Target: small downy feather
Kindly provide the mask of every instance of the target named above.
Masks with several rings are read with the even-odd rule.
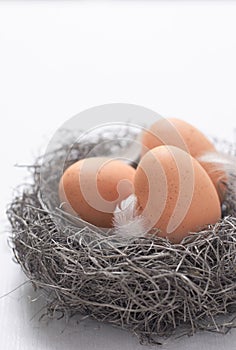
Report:
[[[236,176],[236,159],[234,156],[230,155],[220,152],[208,152],[198,158],[199,161],[208,163],[212,163],[212,171],[215,171],[224,170],[229,177],[232,176]]]
[[[114,233],[120,236],[129,237],[139,237],[144,236],[148,229],[148,225],[145,218],[141,215],[138,215],[136,208],[137,198],[134,193],[132,194],[124,200],[118,205],[116,207],[114,214],[113,222],[114,228]]]
[[[201,162],[212,163],[212,167],[211,171],[213,172],[217,172],[220,170],[224,170],[226,174],[228,191],[230,191],[230,195],[236,198],[236,157],[222,152],[208,152],[210,153],[206,153],[197,159],[201,161]]]

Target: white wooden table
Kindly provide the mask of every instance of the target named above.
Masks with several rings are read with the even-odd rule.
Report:
[[[116,102],[125,102],[139,104],[152,109],[165,116],[181,118],[193,124],[209,134],[232,139],[232,128],[236,126],[236,65],[236,4],[232,1],[188,2],[134,1],[84,2],[80,1],[26,2],[0,1],[0,158],[1,170],[0,193],[0,277],[0,349],[8,350],[117,349],[143,349],[138,340],[127,332],[86,319],[79,323],[74,318],[66,325],[65,320],[39,321],[39,311],[43,303],[43,299],[31,302],[36,297],[30,284],[19,287],[26,279],[19,266],[12,261],[13,254],[7,243],[9,228],[5,214],[6,205],[10,201],[12,189],[24,180],[26,170],[12,167],[15,163],[30,164],[36,155],[43,152],[49,139],[57,128],[68,118],[86,108],[105,103]],[[211,350],[216,349],[231,350],[235,348],[236,334],[235,330],[224,336],[211,333],[202,333],[176,340],[168,340],[162,349]]]

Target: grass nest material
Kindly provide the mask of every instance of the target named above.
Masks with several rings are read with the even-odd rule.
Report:
[[[180,244],[175,245],[165,239],[152,236],[127,238],[115,236],[111,230],[107,232],[80,221],[79,225],[68,215],[59,208],[57,194],[58,179],[57,172],[58,165],[70,148],[67,144],[56,150],[48,162],[44,160],[45,183],[40,183],[41,158],[29,169],[32,174],[32,183],[24,186],[21,192],[15,196],[7,212],[12,228],[12,240],[15,257],[26,275],[35,287],[44,290],[48,316],[55,315],[59,312],[70,317],[78,313],[130,330],[142,340],[149,343],[158,342],[163,337],[171,335],[177,329],[184,327],[185,333],[191,334],[198,330],[208,330],[220,332],[226,332],[235,325],[234,321],[236,301],[236,199],[232,190],[236,183],[236,179],[232,176],[225,201],[222,207],[223,213],[222,220],[215,224],[208,226],[199,233],[193,233]],[[93,149],[94,143],[89,141],[85,144],[75,143],[69,153],[65,167],[84,156]],[[43,202],[40,190],[43,185],[50,197],[50,204]],[[225,152],[236,154],[236,148],[224,143]]]

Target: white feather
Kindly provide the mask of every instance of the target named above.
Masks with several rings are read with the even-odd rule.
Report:
[[[232,155],[226,154],[222,152],[214,152],[210,153],[207,153],[197,159],[201,161],[202,162],[211,163],[212,165],[211,171],[212,173],[216,172],[216,173],[220,170],[224,170],[224,171],[226,175],[226,181],[227,191],[230,196],[231,197],[236,198],[236,157]]]
[[[216,172],[220,170],[224,170],[229,177],[234,176],[236,176],[236,157],[226,154],[222,152],[208,152],[197,159],[202,162],[211,163],[212,165],[212,172]]]
[[[121,236],[128,237],[137,237],[144,236],[147,231],[148,226],[146,221],[144,217],[138,214],[136,208],[137,200],[136,196],[133,194],[127,198],[120,203],[120,205],[117,205],[114,214],[113,222],[114,228],[114,233]]]

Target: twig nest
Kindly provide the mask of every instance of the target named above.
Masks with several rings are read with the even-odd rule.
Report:
[[[139,215],[134,215],[136,208],[135,200],[130,202],[128,219],[123,226],[124,234],[118,234],[116,229],[111,228],[105,230],[80,218],[62,210],[58,193],[60,160],[68,153],[68,145],[62,145],[44,165],[44,183],[40,178],[40,158],[33,168],[33,183],[23,187],[22,193],[14,198],[8,209],[8,215],[12,228],[12,238],[16,259],[33,285],[45,291],[48,314],[54,314],[59,311],[68,316],[80,313],[88,315],[100,321],[105,321],[123,328],[129,329],[143,340],[150,342],[157,338],[170,335],[179,325],[186,326],[186,333],[192,333],[199,329],[226,331],[235,324],[231,320],[236,301],[236,200],[235,192],[236,176],[230,164],[231,174],[227,186],[227,193],[222,204],[222,219],[217,208],[213,222],[206,226],[199,232],[193,232],[178,244],[172,243],[169,239],[158,236],[159,228],[155,227],[144,235],[145,223]],[[65,169],[75,162],[84,158],[85,150],[92,149],[95,144],[87,142],[86,145],[78,143],[73,145],[73,152],[65,165]],[[236,147],[225,143],[224,156],[235,157]],[[116,208],[120,223],[124,220],[123,211]],[[223,314],[228,316],[227,322],[221,322],[217,317]],[[47,194],[47,201],[42,198],[41,187]],[[127,233],[139,230],[138,235]]]

